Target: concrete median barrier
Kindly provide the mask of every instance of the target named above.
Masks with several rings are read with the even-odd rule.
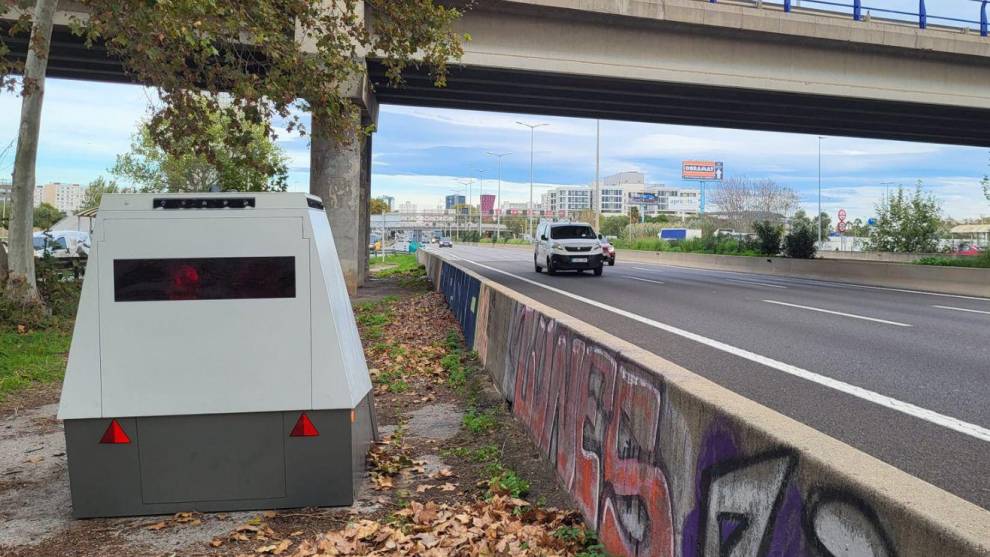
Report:
[[[658,356],[480,276],[444,254],[420,250],[419,256],[436,288],[444,294],[462,323],[474,323],[473,346],[518,420],[522,422],[610,553],[621,555],[694,557],[728,555],[990,556],[990,513],[813,429],[744,398]]]
[[[812,279],[893,288],[916,290],[969,296],[990,297],[990,269],[915,265],[915,264],[833,259],[813,260],[772,257],[750,257],[684,253],[619,250],[617,259],[621,261],[657,263],[677,266]]]

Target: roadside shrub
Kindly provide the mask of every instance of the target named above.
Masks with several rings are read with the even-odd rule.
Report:
[[[816,235],[810,228],[802,226],[794,229],[784,238],[784,252],[787,257],[795,258],[808,259],[814,258],[817,252],[816,243]]]
[[[772,223],[768,220],[754,222],[752,226],[757,236],[756,248],[761,255],[773,256],[779,254],[783,232],[783,227],[779,225]]]

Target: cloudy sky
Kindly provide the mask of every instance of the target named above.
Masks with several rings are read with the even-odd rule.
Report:
[[[479,169],[484,171],[484,192],[495,193],[496,163],[486,152],[513,153],[503,159],[502,194],[504,200],[527,200],[529,188],[529,130],[516,124],[517,120],[550,124],[536,131],[535,164],[536,199],[547,185],[590,183],[595,173],[595,120],[591,120],[390,106],[381,109],[379,129],[374,138],[373,195],[391,195],[425,209],[435,207],[466,178],[479,179]],[[817,203],[818,140],[817,136],[606,121],[601,122],[601,175],[628,170],[644,171],[650,181],[680,186],[680,161],[693,158],[723,160],[727,176],[770,177],[797,190],[810,213]],[[832,213],[844,207],[852,217],[868,217],[887,183],[912,185],[919,179],[942,201],[945,214],[958,218],[990,215],[990,204],[980,195],[979,180],[988,169],[988,152],[984,149],[915,143],[830,137],[822,141],[823,207]],[[47,91],[38,164],[38,183],[53,181],[87,183],[112,167],[116,155],[127,151],[132,133],[145,113],[151,92],[139,87],[50,79]],[[308,187],[308,146],[305,139],[285,137],[279,142],[291,160],[290,188],[304,192]],[[16,138],[19,98],[0,94],[0,150]],[[0,173],[10,173],[12,155],[0,163]]]

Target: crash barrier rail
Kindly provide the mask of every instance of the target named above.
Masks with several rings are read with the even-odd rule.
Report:
[[[518,421],[522,423],[610,554],[688,557],[706,555],[778,555],[973,556],[990,554],[990,513],[834,439],[719,386],[652,353],[482,277],[437,252],[422,250],[418,255],[435,287],[447,297],[455,314],[469,312],[475,315],[472,345]]]
[[[916,23],[919,29],[926,29],[930,20],[937,22],[946,27],[965,29],[978,29],[982,37],[990,36],[990,26],[988,26],[987,5],[990,0],[971,0],[979,5],[979,20],[973,20],[957,17],[928,13],[926,0],[917,0],[917,11],[901,10],[881,7],[866,3],[862,0],[856,0],[841,2],[830,0],[744,0],[745,3],[760,7],[768,4],[782,7],[783,11],[789,13],[796,8],[819,8],[818,11],[847,14],[857,21],[863,21],[872,18],[872,14],[879,14],[888,23],[896,23],[907,22]],[[720,3],[719,0],[706,0],[713,4]],[[916,0],[910,0],[912,4]]]

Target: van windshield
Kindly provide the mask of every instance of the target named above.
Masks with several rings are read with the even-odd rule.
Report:
[[[33,248],[36,250],[40,250],[44,249],[45,245],[45,236],[34,236],[33,239]]]
[[[590,226],[578,225],[569,225],[567,226],[559,226],[551,228],[551,239],[595,239],[596,236]]]

